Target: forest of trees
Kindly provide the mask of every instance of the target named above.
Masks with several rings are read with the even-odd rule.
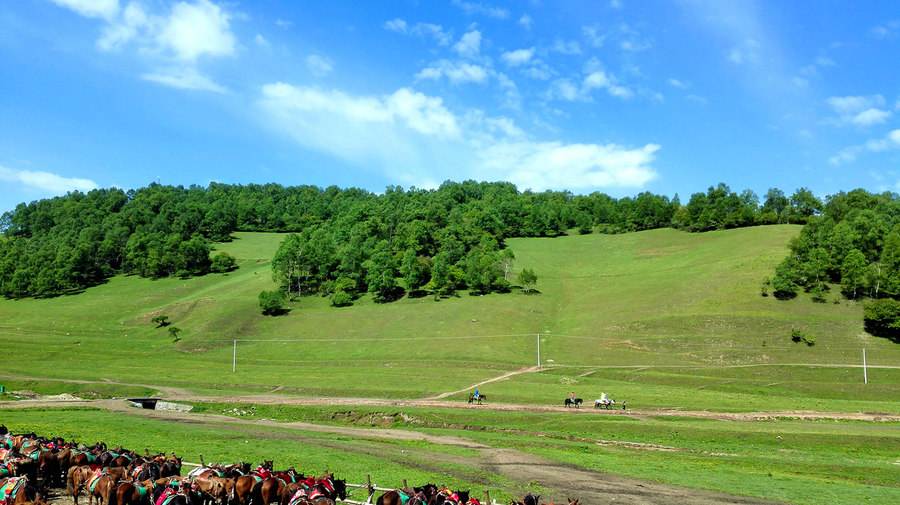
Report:
[[[843,296],[849,299],[871,298],[866,304],[865,317],[867,329],[873,333],[894,338],[900,337],[900,197],[895,193],[872,194],[863,190],[855,190],[847,193],[842,192],[828,197],[820,215],[808,223],[790,246],[790,254],[776,269],[771,285],[774,296],[783,299],[794,298],[800,289],[811,293],[813,301],[826,302],[826,292],[836,285]]]
[[[190,276],[234,268],[234,259],[220,255],[210,258],[211,242],[227,241],[233,231],[290,231],[273,261],[273,272],[286,294],[329,294],[337,306],[369,291],[377,301],[389,301],[406,294],[448,294],[463,288],[479,294],[509,289],[513,257],[504,244],[509,237],[554,237],[573,230],[579,233],[617,233],[673,226],[692,232],[773,223],[803,223],[822,211],[824,205],[805,188],[789,196],[773,188],[762,201],[751,191],[736,193],[723,183],[691,196],[687,204],[645,191],[634,197],[614,198],[601,192],[578,196],[565,191],[521,192],[510,182],[447,182],[434,190],[387,188],[382,195],[354,188],[304,186],[211,184],[207,187],[177,187],[154,184],[137,190],[101,189],[22,204],[0,217],[0,294],[7,297],[50,296],[79,291],[120,272],[147,277]]]

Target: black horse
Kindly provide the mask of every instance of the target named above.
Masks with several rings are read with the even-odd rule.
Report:
[[[583,403],[583,399],[581,398],[566,398],[564,402],[564,406],[568,408],[571,407],[580,408],[580,407]]]
[[[476,404],[481,405],[483,401],[486,401],[487,397],[487,396],[483,394],[479,394],[478,398],[475,398],[475,397],[474,393],[471,393],[468,398],[468,403],[471,404],[475,403]]]

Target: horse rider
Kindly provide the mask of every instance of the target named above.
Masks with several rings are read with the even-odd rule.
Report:
[[[474,388],[473,395],[473,399],[477,401],[478,400],[480,399],[480,392],[478,387],[477,386]]]

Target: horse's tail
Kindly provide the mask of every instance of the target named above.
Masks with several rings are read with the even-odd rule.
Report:
[[[104,505],[115,505],[116,499],[116,495],[115,491],[116,491],[114,482],[111,478],[107,487],[106,493],[105,491],[104,496]]]
[[[66,487],[68,494],[75,496],[74,477],[74,473],[78,467],[72,465],[67,472],[67,487]]]

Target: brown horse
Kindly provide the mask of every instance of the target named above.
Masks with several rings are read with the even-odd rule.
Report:
[[[34,501],[39,497],[35,488],[31,486],[27,477],[12,477],[0,479],[0,490],[4,490],[0,495],[0,503],[4,503],[8,505],[21,505],[25,503]]]
[[[237,505],[248,505],[252,502],[255,504],[262,500],[260,491],[264,480],[258,476],[254,475],[240,476],[235,480],[233,497],[236,501]]]
[[[148,481],[141,483],[123,482],[116,487],[115,496],[115,505],[150,505],[152,501],[151,499],[152,493],[152,481]]]
[[[194,477],[193,484],[201,494],[204,503],[213,503],[217,505],[226,505],[229,497],[234,488],[234,480],[215,476],[207,477]]]
[[[47,487],[55,487],[61,484],[62,478],[60,471],[60,467],[58,453],[50,450],[42,450],[38,456],[38,470],[37,472],[38,478],[42,479],[42,484]]]
[[[101,474],[88,482],[88,489],[89,505],[93,505],[93,499],[96,497],[100,505],[114,505],[116,494],[116,480],[108,474]]]

